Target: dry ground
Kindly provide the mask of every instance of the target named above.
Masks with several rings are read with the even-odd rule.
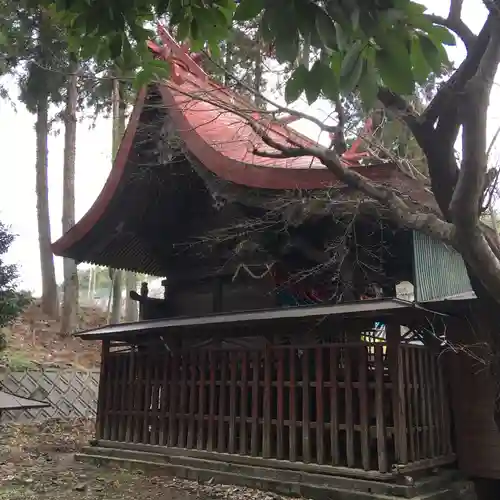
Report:
[[[281,496],[244,488],[213,484],[205,484],[162,477],[157,477],[115,469],[108,469],[74,462],[73,454],[91,438],[93,432],[92,425],[86,421],[65,422],[50,420],[43,424],[33,425],[0,425],[0,500],[63,500],[67,498],[77,500],[99,499],[114,500],[185,500],[208,499],[255,500],[282,500]]]

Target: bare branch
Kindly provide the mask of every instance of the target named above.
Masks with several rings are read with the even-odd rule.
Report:
[[[451,0],[449,13],[447,18],[440,16],[430,14],[425,16],[432,22],[446,27],[452,31],[461,39],[468,51],[476,40],[476,36],[469,27],[465,24],[461,18],[463,0]]]

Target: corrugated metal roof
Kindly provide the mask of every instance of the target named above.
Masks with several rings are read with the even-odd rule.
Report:
[[[413,231],[413,245],[415,293],[415,301],[424,302],[440,300],[467,299],[475,297],[467,272],[465,264],[460,254],[449,246],[422,233]]]
[[[46,403],[14,395],[10,393],[0,390],[0,411],[5,410],[20,410],[34,408],[41,408],[51,406],[47,403]]]

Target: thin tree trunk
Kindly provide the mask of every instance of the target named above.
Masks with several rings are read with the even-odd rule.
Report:
[[[127,272],[125,278],[125,286],[127,293],[125,305],[125,320],[128,322],[138,321],[138,306],[137,302],[129,297],[128,292],[132,291],[136,291],[137,287],[137,277],[136,273],[131,272]]]
[[[121,138],[120,129],[120,83],[118,79],[114,77],[113,81],[112,94],[112,162],[114,162],[119,146]],[[115,324],[119,322],[121,317],[122,305],[123,271],[116,269],[110,269],[110,276],[112,277],[111,308],[109,321],[111,324]]]
[[[255,62],[254,82],[255,98],[255,103],[257,107],[261,108],[265,106],[264,100],[262,98],[262,79],[263,75],[262,60],[262,53],[260,47],[260,42],[257,45],[258,48],[256,53]]]
[[[233,44],[227,40],[225,50],[225,60],[224,67],[225,71],[224,78],[224,84],[226,87],[230,87],[232,83],[231,76],[230,76],[233,72],[233,60],[232,56],[233,48]]]
[[[48,148],[47,141],[49,128],[48,121],[48,105],[49,107],[48,94],[38,100],[37,107],[36,136],[36,181],[37,215],[40,257],[42,281],[42,293],[41,304],[42,310],[52,318],[56,319],[59,314],[59,309],[57,287],[55,276],[54,260],[51,248],[51,237],[49,207],[48,192]]]
[[[68,79],[65,115],[65,134],[63,180],[63,203],[62,226],[64,234],[75,224],[75,170],[76,136],[77,119],[76,115],[77,99],[77,75],[78,65],[75,61],[70,66],[70,74]],[[63,262],[64,272],[63,295],[61,326],[61,334],[66,335],[72,332],[77,324],[78,298],[78,279],[76,262],[72,259],[64,258]]]

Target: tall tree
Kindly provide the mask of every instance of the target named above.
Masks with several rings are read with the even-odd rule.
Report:
[[[71,55],[66,88],[66,98],[64,114],[65,133],[63,175],[63,195],[62,228],[64,234],[75,224],[75,170],[76,148],[77,116],[78,92],[78,71],[79,67],[76,56]],[[77,322],[78,302],[78,278],[76,261],[64,258],[63,263],[64,277],[61,322],[61,335],[69,334],[75,327]]]

